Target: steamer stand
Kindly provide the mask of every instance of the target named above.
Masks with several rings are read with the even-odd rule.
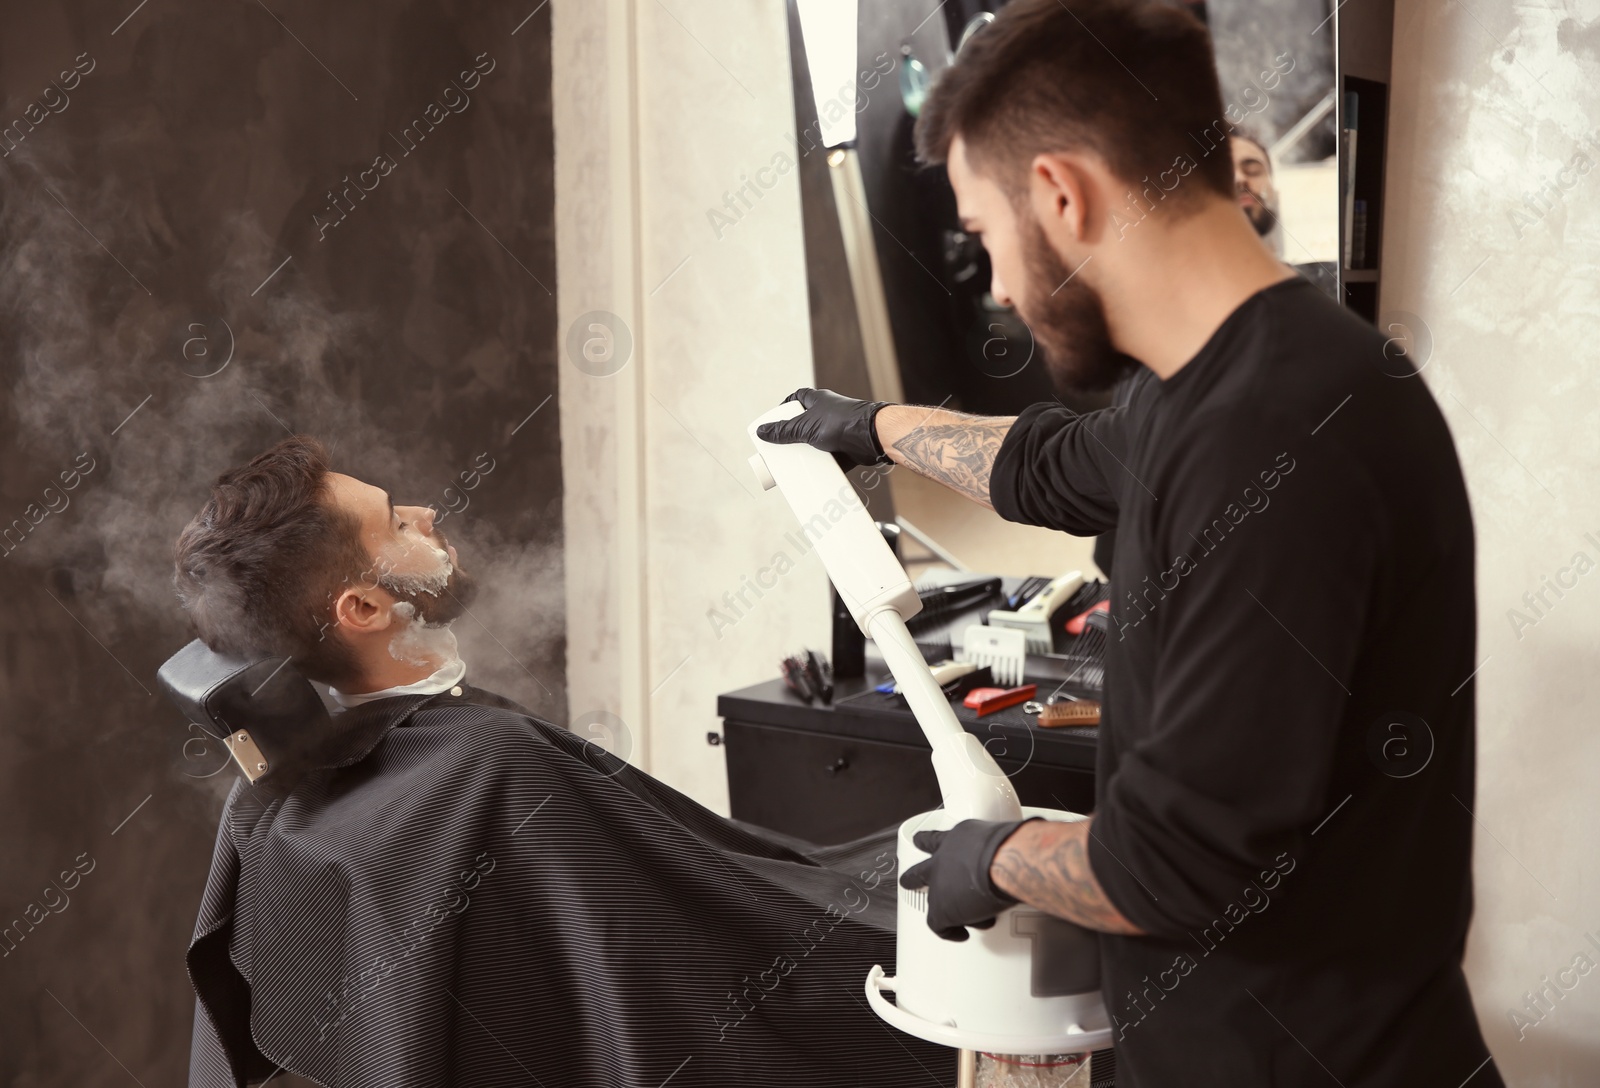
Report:
[[[865,979],[866,998],[875,1013],[901,1031],[960,1051],[959,1084],[970,1084],[976,1053],[1034,1056],[1084,1054],[1111,1045],[1112,1031],[1100,996],[1098,950],[1093,933],[1022,904],[1003,910],[990,930],[970,930],[966,942],[945,941],[927,927],[925,890],[898,890],[896,972],[892,977],[876,964]],[[965,731],[933,677],[904,621],[921,610],[919,595],[832,455],[804,443],[774,445],[755,436],[759,424],[791,418],[804,410],[797,402],[785,402],[752,422],[748,430],[758,452],[749,460],[764,489],[781,490],[858,625],[877,645],[930,744],[944,807],[911,817],[898,828],[898,863],[900,873],[929,856],[911,843],[916,831],[948,829],[964,819],[1015,820],[1027,815],[1072,822],[1085,817],[1065,811],[1021,806],[1010,781],[978,739]]]

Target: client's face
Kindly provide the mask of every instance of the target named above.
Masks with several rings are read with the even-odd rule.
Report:
[[[1077,274],[1091,258],[1083,256],[1070,269],[1056,252],[1031,208],[1017,209],[1000,185],[970,164],[959,137],[953,144],[947,167],[964,228],[980,235],[990,258],[992,277],[991,292],[998,303],[1012,306],[1029,327],[1057,386],[1093,391],[1110,387],[1134,362],[1114,348],[1099,293]]]
[[[1230,139],[1235,175],[1235,190],[1241,207],[1258,234],[1264,236],[1270,233],[1276,221],[1277,197],[1267,153],[1252,141],[1237,136]]]
[[[362,539],[374,564],[363,580],[368,586],[375,584],[414,609],[415,618],[427,624],[446,624],[461,615],[476,586],[469,575],[460,568],[456,550],[434,526],[435,513],[430,507],[396,506],[386,491],[349,476],[332,472],[328,480],[335,503],[360,519]]]

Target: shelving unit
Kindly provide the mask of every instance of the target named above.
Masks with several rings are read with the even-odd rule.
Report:
[[[1347,306],[1373,323],[1377,323],[1382,274],[1382,248],[1389,89],[1392,55],[1394,0],[1365,0],[1360,4],[1342,4],[1333,15],[1339,93],[1336,102],[1337,127],[1341,134],[1354,127],[1353,171],[1351,167],[1352,141],[1341,138],[1339,153],[1341,253],[1339,279],[1341,297]]]

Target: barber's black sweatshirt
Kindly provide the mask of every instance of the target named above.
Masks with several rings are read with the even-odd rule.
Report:
[[[1165,382],[1141,367],[1124,405],[1082,415],[1051,403],[1021,413],[1001,446],[990,483],[994,508],[1007,519],[1087,536],[1118,528],[1091,864],[1108,897],[1147,937],[1102,937],[1105,999],[1116,1023],[1120,1088],[1298,1086],[1489,1088],[1502,1083],[1480,1034],[1460,965],[1472,908],[1475,622],[1473,524],[1451,435],[1426,385],[1385,337],[1296,276],[1245,300],[1189,362]]]

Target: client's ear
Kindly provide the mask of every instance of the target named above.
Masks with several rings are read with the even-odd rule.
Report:
[[[353,635],[373,633],[385,630],[393,623],[393,598],[383,590],[364,587],[348,587],[339,594],[334,603],[335,625]]]

